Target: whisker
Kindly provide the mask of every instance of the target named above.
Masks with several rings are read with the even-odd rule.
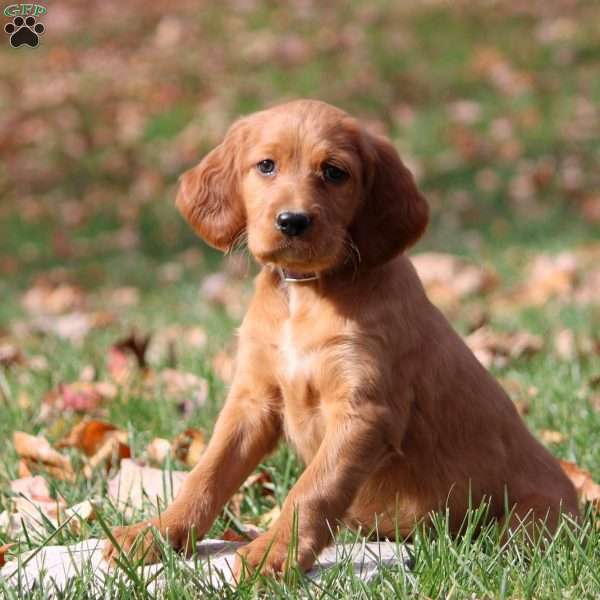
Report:
[[[350,237],[346,237],[343,241],[344,247],[347,252],[346,253],[347,258],[351,261],[353,269],[353,278],[357,275],[362,258],[359,249]]]
[[[227,256],[237,250],[245,249],[247,242],[247,231],[244,227],[236,236],[229,246],[226,252]]]

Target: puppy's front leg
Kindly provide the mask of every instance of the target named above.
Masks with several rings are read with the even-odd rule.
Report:
[[[377,419],[367,419],[355,414],[330,418],[324,438],[315,456],[290,492],[283,505],[281,515],[268,531],[257,538],[239,551],[235,569],[237,578],[247,569],[252,570],[259,568],[266,573],[281,573],[291,566],[297,566],[303,570],[309,570],[318,554],[328,542],[339,521],[343,518],[361,484],[385,451],[385,442]],[[297,525],[297,540],[295,540],[294,530]]]
[[[113,534],[122,549],[129,553],[134,546],[136,557],[143,557],[145,563],[155,562],[161,558],[150,527],[154,527],[175,547],[190,553],[192,538],[201,539],[209,529],[224,505],[266,454],[274,448],[281,432],[279,399],[272,389],[260,390],[260,386],[253,382],[234,382],[228,398],[215,426],[214,433],[204,454],[185,480],[176,498],[159,517],[136,525],[116,529]],[[106,559],[114,558],[118,550],[107,542],[104,553]]]

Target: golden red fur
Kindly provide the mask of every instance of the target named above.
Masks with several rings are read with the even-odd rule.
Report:
[[[298,564],[306,570],[330,538],[330,529],[341,521],[370,530],[376,523],[380,536],[409,535],[417,521],[427,520],[432,512],[448,507],[452,531],[458,531],[469,506],[488,499],[491,516],[502,520],[506,507],[513,509],[512,522],[534,515],[555,529],[560,510],[578,515],[575,490],[553,457],[531,436],[505,392],[474,356],[441,313],[429,301],[411,263],[402,252],[422,235],[428,220],[428,205],[389,141],[369,134],[352,116],[322,102],[305,100],[289,103],[242,118],[231,127],[223,142],[183,177],[176,204],[198,234],[215,247],[225,251],[245,236],[251,253],[263,267],[255,281],[256,293],[240,328],[235,377],[206,452],[186,480],[177,498],[158,519],[114,532],[125,549],[151,523],[177,547],[185,548],[193,530],[198,539],[205,535],[229,498],[258,464],[285,435],[307,466],[285,501],[280,516],[269,530],[240,551],[250,568],[256,567],[270,548],[263,570],[278,572],[285,567],[295,510],[298,516]],[[301,235],[286,235],[278,225],[278,215],[287,211],[308,215],[311,223]],[[285,282],[284,273],[318,274],[316,281]],[[147,560],[158,558],[152,547]],[[147,531],[144,544],[153,544]],[[107,544],[108,557],[116,551]]]

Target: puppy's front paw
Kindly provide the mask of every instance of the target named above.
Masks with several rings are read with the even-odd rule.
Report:
[[[315,560],[315,554],[307,550],[302,550],[298,547],[292,546],[287,537],[281,535],[276,531],[268,531],[237,551],[237,555],[234,567],[234,574],[237,581],[247,575],[257,571],[270,576],[278,576],[285,573],[290,567],[298,567],[303,571],[309,570]]]
[[[159,535],[168,540],[172,546],[179,548],[181,544],[181,537],[177,531],[162,527],[155,519],[133,525],[114,529],[112,534],[119,547],[115,547],[110,539],[105,542],[103,553],[105,560],[112,562],[118,558],[121,552],[127,555],[129,559],[137,562],[140,561],[146,564],[158,563],[162,556]]]

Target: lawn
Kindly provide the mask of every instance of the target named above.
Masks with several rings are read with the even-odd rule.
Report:
[[[244,251],[225,259],[196,240],[172,205],[178,175],[213,147],[235,116],[293,97],[315,97],[337,104],[392,138],[432,205],[432,222],[424,239],[413,249],[429,293],[509,391],[528,424],[557,457],[576,464],[600,482],[600,144],[600,4],[592,2],[421,2],[269,2],[234,0],[223,3],[167,2],[48,2],[40,47],[11,49],[6,39],[0,54],[0,420],[3,457],[0,474],[0,544],[16,543],[0,557],[14,562],[27,550],[103,536],[106,528],[155,514],[150,502],[125,514],[115,506],[108,482],[119,472],[119,456],[171,470],[189,470],[195,455],[179,434],[208,439],[230,380],[235,328],[243,315],[256,268]],[[578,526],[565,527],[549,546],[527,547],[517,536],[504,545],[492,525],[476,537],[450,538],[440,514],[434,532],[417,532],[410,548],[412,568],[387,567],[365,584],[343,563],[317,584],[300,577],[285,582],[249,581],[237,589],[213,591],[165,546],[165,597],[257,597],[580,598],[600,596],[600,535],[592,483],[580,490],[587,515]],[[249,526],[264,527],[302,470],[293,450],[282,444],[216,522],[210,536],[234,538]],[[117,432],[97,434],[87,456],[81,440],[58,450],[70,460],[70,471],[56,471],[16,452],[14,431],[43,436],[56,448],[84,418],[114,425]],[[28,471],[45,477],[43,511],[23,524],[12,482]],[[93,498],[97,514],[76,527],[64,526],[64,509]],[[145,581],[126,571],[107,593],[116,597],[127,578],[136,597],[146,597]],[[149,444],[160,437],[180,450],[156,455]],[[88,590],[83,577],[63,597],[85,599]],[[22,591],[0,579],[5,598],[22,598]],[[95,450],[107,441],[109,460],[93,465]],[[45,598],[52,590],[41,587],[30,597]],[[479,513],[474,509],[467,532],[474,531]]]

